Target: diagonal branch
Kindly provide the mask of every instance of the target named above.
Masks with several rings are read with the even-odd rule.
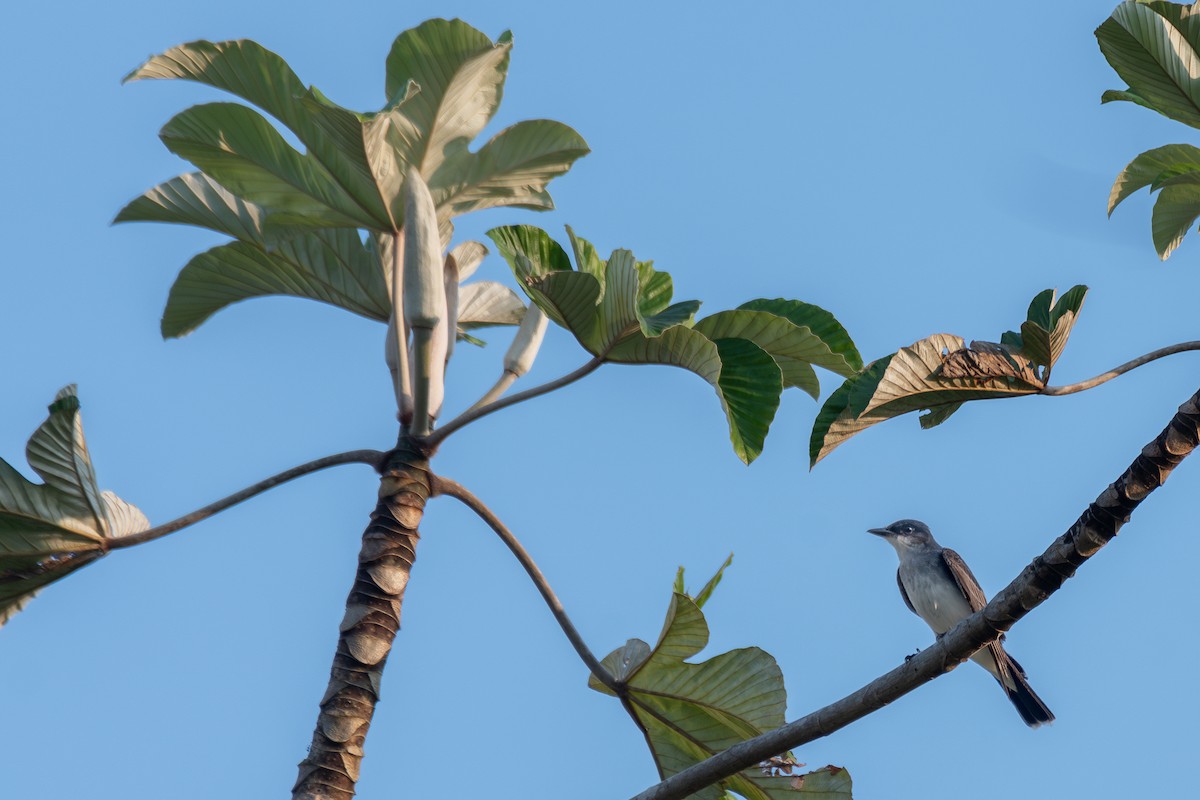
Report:
[[[454,497],[465,504],[490,526],[520,562],[541,594],[565,634],[586,666],[599,681],[621,698],[626,694],[624,688],[601,663],[590,650],[570,619],[561,603],[531,557],[512,533],[484,503],[463,486],[452,480],[441,476],[432,476],[432,487],[434,496],[441,494]]]
[[[635,796],[632,800],[679,800],[702,788],[771,757],[830,734],[893,701],[955,667],[988,642],[993,641],[1063,585],[1083,563],[1110,541],[1137,507],[1200,442],[1200,392],[1187,400],[1163,431],[1145,447],[1129,468],[1092,503],[1072,526],[986,606],[951,629],[931,647],[910,658],[905,663],[844,698],[773,731],[745,741],[688,768]]]
[[[297,466],[261,481],[218,501],[171,521],[136,534],[108,540],[108,549],[113,550],[135,546],[157,539],[204,520],[230,507],[293,479],[333,466],[352,463],[362,463],[370,465],[378,469],[385,454],[375,450],[356,450],[324,457]]]

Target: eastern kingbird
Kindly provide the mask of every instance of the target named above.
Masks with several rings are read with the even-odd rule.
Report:
[[[869,529],[870,533],[883,537],[896,549],[900,562],[897,579],[902,598],[909,609],[922,618],[939,637],[962,620],[985,606],[988,601],[978,582],[960,556],[953,550],[941,547],[934,539],[928,527],[918,520],[903,519],[883,528]],[[990,672],[997,680],[1027,725],[1035,728],[1056,718],[1028,684],[1024,670],[1004,649],[998,639],[970,657]]]

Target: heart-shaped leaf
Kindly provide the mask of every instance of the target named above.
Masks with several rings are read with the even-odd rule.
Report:
[[[697,664],[686,661],[705,648],[710,632],[697,600],[677,590],[672,596],[663,630],[654,648],[635,638],[603,659],[604,666],[621,683],[625,705],[645,735],[661,777],[666,778],[725,749],[783,724],[787,697],[782,675],[773,657],[756,647],[733,650]],[[824,798],[850,798],[851,784],[849,774],[841,768],[828,767],[803,776],[778,775],[760,768],[750,768],[690,796],[707,800],[719,800],[728,791],[753,800],[781,800],[788,797],[811,795]],[[707,599],[728,561],[700,593]],[[592,676],[588,685],[601,693],[614,694]],[[782,757],[795,764],[788,753]]]
[[[79,403],[73,384],[60,391],[49,408],[49,416],[30,438],[26,452],[29,465],[44,483],[32,483],[6,462],[0,459],[0,626],[23,608],[40,588],[106,555],[109,540],[146,530],[150,524],[137,508],[98,488],[79,417]]]

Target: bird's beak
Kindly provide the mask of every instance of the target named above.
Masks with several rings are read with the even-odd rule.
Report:
[[[885,528],[875,528],[873,529],[868,529],[867,533],[868,532],[882,537],[886,537],[892,534],[892,531]]]

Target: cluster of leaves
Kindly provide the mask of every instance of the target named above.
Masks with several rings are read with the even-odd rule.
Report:
[[[624,706],[644,734],[661,777],[665,779],[740,742],[785,724],[786,692],[781,671],[772,656],[756,647],[733,650],[697,664],[686,662],[706,647],[710,632],[701,610],[732,560],[732,555],[697,595],[691,597],[684,589],[682,567],[678,573],[663,629],[654,648],[636,637],[611,653],[601,662],[617,681]],[[851,798],[851,778],[844,768],[828,766],[803,775],[789,774],[798,766],[790,752],[760,768],[749,769],[691,795],[702,800],[725,800],[731,791],[749,800],[778,800],[799,794],[835,800]],[[588,687],[611,696],[618,696],[592,676]]]
[[[784,388],[796,387],[817,398],[819,391],[814,365],[847,377],[862,368],[862,360],[848,334],[830,313],[814,305],[792,300],[755,300],[693,322],[700,303],[694,300],[672,303],[673,282],[669,274],[655,270],[651,261],[638,261],[629,250],[615,249],[607,260],[601,259],[593,245],[567,228],[576,264],[574,268],[564,249],[542,229],[527,225],[495,228],[487,233],[527,294],[554,322],[570,331],[589,353],[610,363],[661,364],[686,368],[712,385],[726,413],[734,452],[748,464],[760,454]]]
[[[33,484],[6,462],[0,459],[0,626],[21,610],[41,588],[106,555],[111,540],[149,529],[149,523],[140,510],[98,487],[79,418],[79,404],[74,385],[63,388],[49,407],[49,417],[29,439],[26,452],[29,465],[45,483]]]
[[[467,147],[493,117],[502,97],[512,43],[507,32],[494,41],[462,21],[434,19],[396,38],[386,63],[386,105],[378,112],[358,113],[336,105],[315,88],[306,88],[282,58],[250,40],[187,43],[153,57],[125,79],[186,79],[224,90],[262,109],[283,124],[307,149],[298,152],[264,115],[244,105],[224,102],[196,105],[174,116],[159,133],[164,145],[202,170],[161,183],[125,207],[115,220],[183,223],[213,230],[237,240],[199,254],[186,265],[172,289],[162,323],[163,336],[184,336],[223,306],[254,296],[289,295],[322,301],[385,323],[391,311],[390,276],[382,251],[403,227],[403,175],[414,167],[429,186],[437,208],[444,244],[452,237],[451,217],[488,207],[553,208],[546,185],[589,151],[585,141],[568,126],[549,120],[522,121],[502,131],[473,153]],[[512,291],[490,282],[462,288],[462,328],[519,323],[524,305]],[[366,243],[356,229],[369,231]]]
[[[1087,292],[1087,286],[1075,286],[1056,301],[1056,291],[1048,289],[1033,298],[1019,332],[1009,331],[1003,334],[1000,343],[973,341],[968,348],[961,337],[939,333],[871,363],[857,375],[851,377],[827,399],[814,424],[810,442],[810,459],[813,466],[848,438],[879,422],[917,410],[928,411],[919,418],[922,428],[931,428],[943,422],[967,401],[1023,396],[1042,392],[1070,334]]]
[[[1101,102],[1126,101],[1149,108],[1193,128],[1200,128],[1200,74],[1195,67],[1200,61],[1200,3],[1185,5],[1167,2],[1132,2],[1123,2],[1095,32],[1102,53],[1129,88],[1104,92]],[[1146,186],[1158,194],[1152,213],[1152,235],[1155,248],[1164,261],[1179,245],[1190,228],[1200,216],[1200,148],[1187,144],[1172,144],[1146,151],[1135,158],[1116,178],[1108,203],[1109,214],[1127,197]]]

